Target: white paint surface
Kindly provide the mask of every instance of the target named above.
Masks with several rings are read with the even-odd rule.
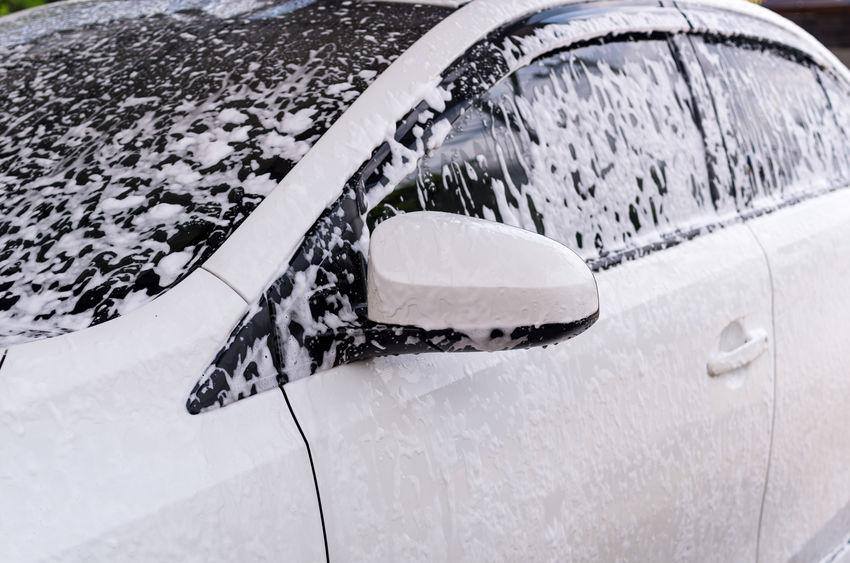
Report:
[[[381,223],[372,234],[370,241],[368,287],[369,318],[376,322],[420,327],[430,331],[452,328],[461,332],[542,325],[551,323],[572,324],[589,318],[599,311],[595,279],[585,262],[565,246],[548,238],[514,227],[464,216],[437,212],[418,212],[399,215]]]
[[[2,370],[3,391],[0,395],[0,498],[4,509],[0,521],[0,561],[114,561],[132,559],[151,561],[228,561],[238,552],[247,560],[320,560],[323,556],[320,524],[310,468],[304,447],[280,394],[271,393],[228,409],[202,416],[190,416],[184,406],[187,393],[246,306],[232,290],[204,270],[197,270],[182,285],[142,309],[109,323],[61,337],[18,346],[8,351]]]

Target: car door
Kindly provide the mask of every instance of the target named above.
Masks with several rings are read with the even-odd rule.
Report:
[[[560,345],[522,351],[387,357],[340,366],[286,385],[285,392],[310,444],[319,485],[331,558],[350,560],[542,560],[754,560],[773,412],[773,349],[769,268],[757,240],[742,223],[714,229],[737,216],[736,201],[720,190],[718,129],[703,79],[680,64],[677,44],[662,34],[630,35],[601,41],[594,39],[552,51],[514,69],[493,45],[507,37],[489,38],[446,72],[443,85],[399,127],[399,131],[352,182],[364,191],[369,227],[396,213],[421,209],[454,212],[512,224],[544,234],[576,250],[596,269],[602,315],[588,333]],[[536,16],[543,42],[559,18],[558,10]],[[524,21],[502,33],[534,37],[534,22]]]
[[[847,541],[850,530],[850,438],[844,430],[850,425],[850,383],[847,378],[850,358],[845,329],[850,320],[850,193],[840,189],[850,184],[850,152],[848,148],[848,86],[837,71],[820,68],[801,52],[747,41],[708,40],[693,43],[715,98],[736,189],[752,210],[773,212],[748,222],[766,252],[773,278],[776,368],[776,414],[761,533],[760,561],[819,560]]]

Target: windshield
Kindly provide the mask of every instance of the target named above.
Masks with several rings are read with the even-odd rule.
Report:
[[[255,9],[225,17],[211,9],[151,13],[140,8],[162,2],[131,2],[137,15],[29,36],[21,31],[21,18],[0,19],[0,36],[5,25],[24,41],[4,46],[6,53],[0,64],[0,256],[0,346],[61,334],[106,321],[141,306],[174,285],[207,259],[289,171],[351,103],[401,52],[447,14],[447,10],[423,6],[341,1],[314,3],[303,1],[250,3]],[[56,7],[56,19],[66,23],[69,17]],[[38,20],[39,29],[45,28],[44,14]]]

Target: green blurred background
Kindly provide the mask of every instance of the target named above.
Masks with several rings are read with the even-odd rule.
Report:
[[[44,4],[54,0],[0,0],[0,16],[19,10]]]

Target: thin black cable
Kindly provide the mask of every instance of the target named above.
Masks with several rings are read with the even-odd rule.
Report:
[[[280,386],[281,390],[290,413],[301,436],[306,448],[316,492],[321,523],[323,538],[326,563],[330,563],[329,554],[328,543],[321,499],[320,495],[319,486],[314,463],[309,443],[294,412],[284,386]]]

